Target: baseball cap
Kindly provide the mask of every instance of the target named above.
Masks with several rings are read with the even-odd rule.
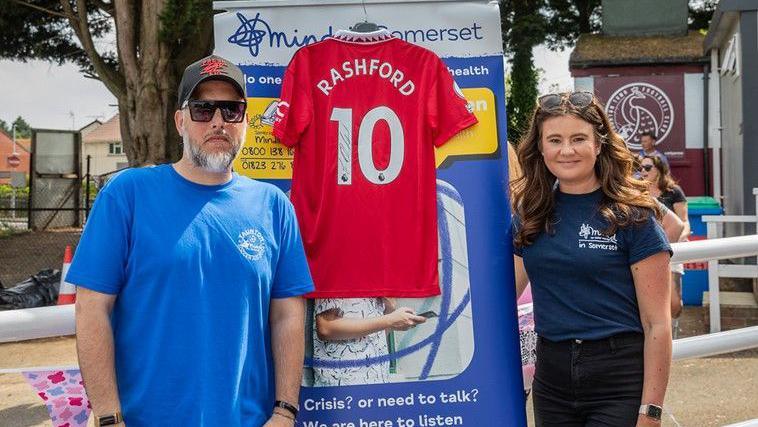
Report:
[[[188,66],[185,70],[179,85],[178,98],[179,107],[181,107],[190,97],[198,85],[203,82],[209,80],[220,80],[227,81],[232,84],[242,97],[246,98],[245,82],[243,73],[239,67],[224,58],[214,55],[210,55]]]

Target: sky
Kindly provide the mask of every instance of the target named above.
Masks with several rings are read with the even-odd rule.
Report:
[[[0,60],[0,118],[10,124],[20,115],[34,128],[71,130],[78,129],[95,120],[105,121],[117,114],[116,99],[100,81],[83,77],[75,65],[67,64],[60,66],[41,61],[31,61],[27,63]],[[555,88],[564,91],[573,88],[573,82],[568,69],[568,60],[570,51],[552,52],[541,46],[534,48],[535,66],[543,70],[542,78],[540,82],[540,93],[546,93]]]
[[[117,113],[116,100],[100,81],[85,78],[74,65],[68,64],[61,66],[41,61],[31,61],[27,63],[0,60],[0,118],[10,124],[20,115],[33,127],[47,129],[78,129],[97,119],[105,121]]]

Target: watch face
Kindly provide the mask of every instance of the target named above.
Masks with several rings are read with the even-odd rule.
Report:
[[[648,405],[647,416],[648,416],[657,420],[660,420],[662,415],[662,408],[654,405]]]

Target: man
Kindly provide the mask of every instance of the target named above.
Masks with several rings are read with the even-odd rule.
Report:
[[[667,158],[664,153],[660,152],[655,148],[655,144],[657,140],[657,136],[653,132],[648,131],[641,133],[640,138],[642,149],[638,156],[641,159],[647,156],[656,156],[660,158],[668,167],[669,164]]]
[[[314,290],[293,209],[285,195],[273,186],[235,175],[230,167],[245,138],[247,120],[244,76],[239,68],[220,57],[210,56],[186,68],[179,89],[179,109],[175,114],[175,124],[184,141],[183,156],[177,163],[129,170],[113,178],[99,194],[83,234],[67,279],[78,286],[76,309],[77,345],[80,366],[98,425],[157,426],[293,426],[297,410],[304,349],[304,303],[300,295]]]

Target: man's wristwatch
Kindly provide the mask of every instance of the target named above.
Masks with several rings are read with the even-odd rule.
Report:
[[[119,424],[123,422],[123,417],[120,411],[118,411],[112,414],[97,416],[95,418],[95,427],[115,425]]]
[[[280,408],[285,410],[291,413],[294,418],[296,418],[298,414],[299,410],[296,406],[284,401],[277,400],[274,404],[274,408]]]
[[[654,404],[642,404],[639,409],[639,413],[657,421],[660,421],[662,416],[662,407]]]

